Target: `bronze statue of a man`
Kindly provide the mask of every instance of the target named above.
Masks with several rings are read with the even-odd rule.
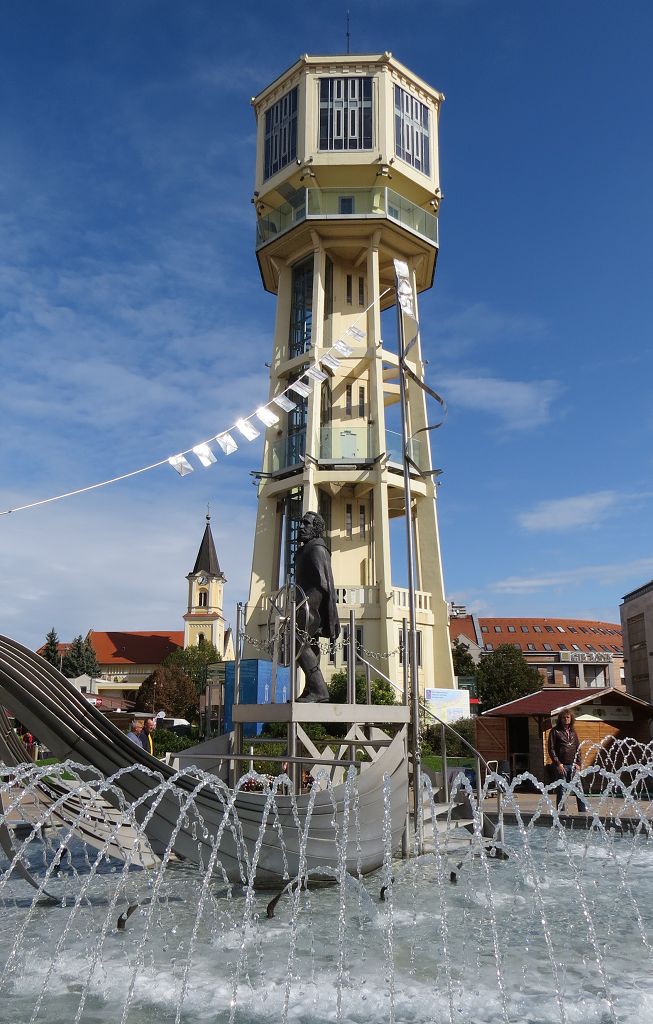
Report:
[[[330,555],[324,539],[325,524],[323,518],[316,512],[307,512],[302,518],[298,533],[300,543],[295,560],[295,582],[307,598],[307,620],[304,632],[311,638],[307,641],[304,635],[297,638],[297,662],[305,676],[305,686],[297,700],[303,702],[324,702],[329,700],[329,693],[319,666],[319,654],[318,637],[325,637],[334,642],[340,632]]]

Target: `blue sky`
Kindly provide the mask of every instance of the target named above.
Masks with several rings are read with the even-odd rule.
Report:
[[[434,460],[442,469],[439,514],[447,596],[482,614],[574,616],[617,621],[621,595],[653,577],[651,528],[653,443],[651,238],[653,230],[650,45],[653,13],[651,2],[446,0],[360,3],[350,0],[352,52],[390,52],[446,95],[440,131],[442,186],[441,249],[434,289],[421,298],[420,315],[429,382],[449,403],[447,424],[434,435]],[[228,7],[206,0],[35,1],[5,6],[0,35],[0,461],[3,510],[128,472],[210,437],[266,400],[275,298],[263,292],[254,253],[254,119],[248,100],[302,53],[343,52],[346,15],[323,1],[274,7],[260,2]],[[256,504],[250,472],[261,464],[256,443],[182,480],[168,466],[88,494],[0,518],[0,631],[36,646],[53,624],[63,640],[92,629],[179,629],[186,602],[185,575],[193,566],[209,501],[218,553],[227,578],[227,615],[246,597]]]

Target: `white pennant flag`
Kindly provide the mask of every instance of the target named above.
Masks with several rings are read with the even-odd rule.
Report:
[[[279,408],[286,412],[290,412],[296,408],[296,404],[289,399],[284,393],[275,397],[273,401]]]
[[[339,340],[334,343],[333,348],[340,354],[345,357],[351,355],[352,351],[351,347],[341,340]]]
[[[320,362],[323,367],[327,367],[332,370],[335,370],[341,365],[339,360],[334,356],[328,353],[321,357]]]
[[[207,443],[203,443],[193,447],[193,453],[196,455],[202,466],[207,467],[213,464],[217,461],[213,451]]]
[[[358,340],[363,340],[365,336],[365,332],[356,326],[352,326],[345,332]]]
[[[305,371],[305,375],[316,381],[320,383],[326,380],[328,375],[322,371],[315,365],[312,365]]]
[[[182,477],[191,473],[194,471],[192,466],[188,461],[183,454],[178,454],[169,458],[168,461],[172,467]]]
[[[216,436],[215,439],[225,454],[228,455],[238,450],[238,446],[231,434],[229,432],[225,432]]]
[[[279,423],[279,417],[267,407],[261,407],[256,410],[256,415],[261,422],[267,427],[273,426]]]
[[[408,265],[403,261],[395,259],[393,260],[396,278],[396,283],[397,299],[404,314],[416,319],[415,312],[413,292]]]
[[[303,398],[307,398],[310,394],[310,387],[306,384],[301,381],[294,381],[288,388],[293,391],[298,395]]]
[[[260,435],[260,433],[248,419],[239,419],[235,424],[236,427],[240,432],[248,441],[252,441]]]

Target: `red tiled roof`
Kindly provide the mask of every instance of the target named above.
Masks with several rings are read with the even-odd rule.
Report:
[[[100,665],[117,665],[126,664],[141,665],[160,664],[167,656],[184,645],[184,631],[90,631],[88,635]]]
[[[653,715],[653,706],[620,690],[613,687],[601,688],[586,688],[550,687],[482,713],[486,716],[514,717],[521,716],[547,716],[557,709],[565,707],[571,707],[578,703],[610,694],[616,694],[620,703],[634,702],[640,707],[649,709]]]
[[[468,639],[476,646],[478,642],[476,636],[473,620],[471,615],[455,617],[450,618],[449,627],[450,639],[452,642],[457,639],[462,635]]]
[[[621,656],[623,647],[621,624],[599,621],[562,618],[486,617],[478,619],[481,630],[481,642],[496,647],[506,643],[518,646],[525,653],[557,653],[561,650],[606,653]],[[543,647],[546,642],[553,649],[549,652]],[[450,629],[460,620],[452,619]],[[529,649],[529,643],[535,650]]]

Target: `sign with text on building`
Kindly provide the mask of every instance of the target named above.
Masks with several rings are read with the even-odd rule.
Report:
[[[470,718],[470,695],[468,690],[460,690],[444,688],[426,688],[424,694],[425,702],[428,709],[441,720],[447,723],[451,723],[463,718]]]
[[[613,657],[612,653],[590,652],[581,652],[561,651],[559,657],[560,662],[585,663],[597,663],[606,664],[611,662]]]

